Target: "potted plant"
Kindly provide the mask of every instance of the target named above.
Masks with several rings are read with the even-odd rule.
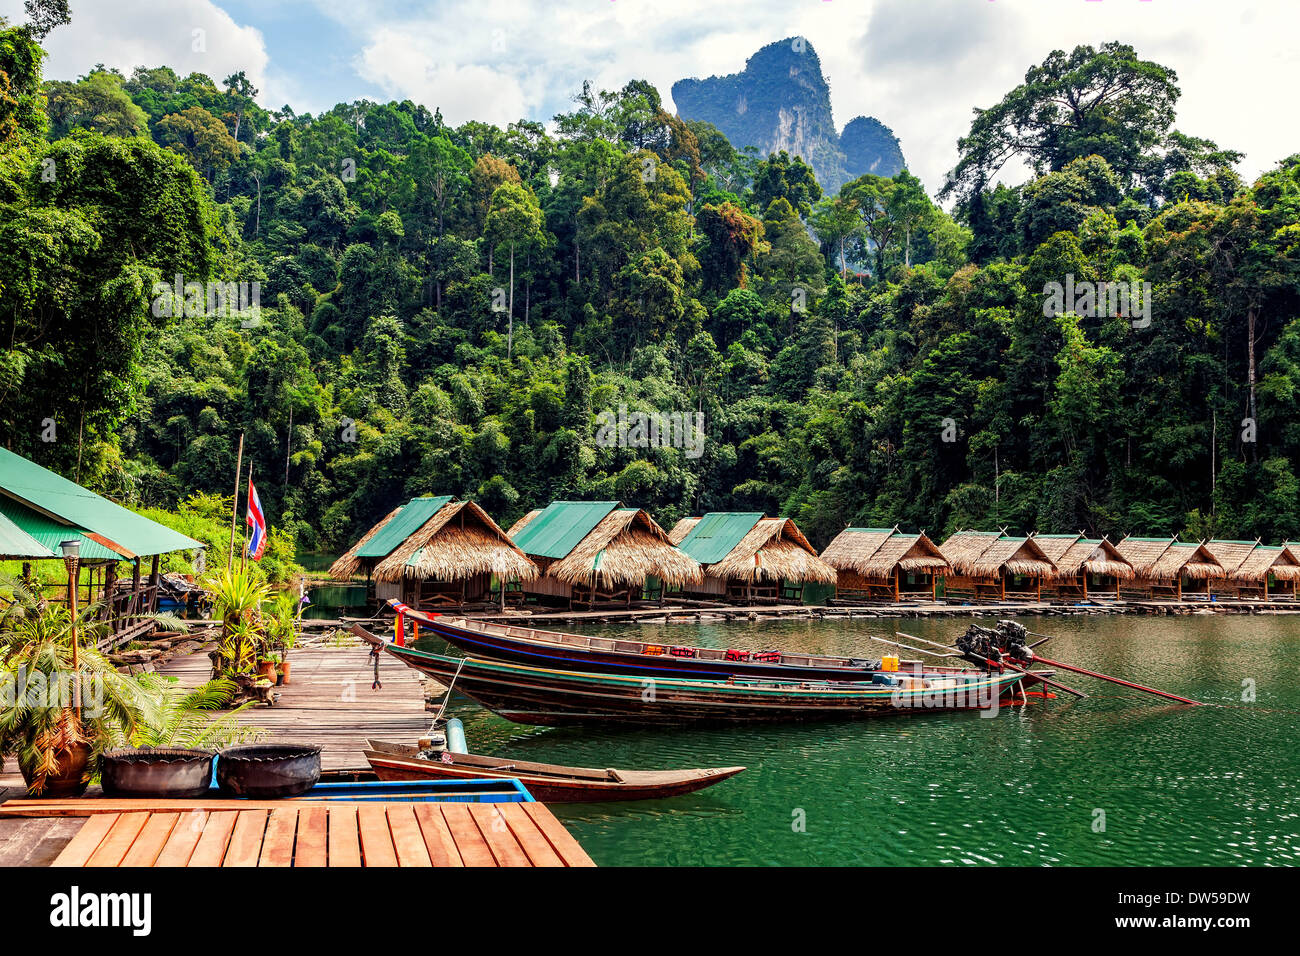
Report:
[[[291,592],[286,591],[279,594],[271,603],[269,609],[265,614],[267,638],[270,644],[278,649],[279,683],[287,685],[290,681],[290,663],[287,656],[289,650],[295,646],[299,634],[301,606],[294,598]]]
[[[0,618],[0,692],[6,697],[6,706],[0,709],[0,767],[6,754],[15,756],[31,795],[63,797],[83,794],[95,768],[95,760],[115,733],[134,733],[139,726],[156,720],[159,701],[132,678],[118,672],[94,645],[107,626],[96,618],[100,607],[92,604],[74,617],[66,607],[43,605],[24,586],[15,582],[5,586],[12,600]],[[86,642],[74,659],[74,634]]]
[[[206,589],[212,596],[214,612],[222,619],[222,637],[214,661],[214,678],[240,673],[256,673],[262,671],[261,664],[265,657],[266,642],[262,608],[271,591],[258,570],[251,566],[239,567],[232,564],[215,573],[206,582]]]

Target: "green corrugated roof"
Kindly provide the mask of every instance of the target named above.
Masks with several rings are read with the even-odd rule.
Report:
[[[387,557],[405,540],[452,500],[452,496],[413,498],[376,534],[357,551],[357,558],[381,559]]]
[[[555,501],[546,507],[515,536],[514,543],[527,555],[558,559],[566,557],[600,522],[621,504],[616,501]]]
[[[202,543],[120,506],[6,449],[0,449],[0,490],[39,511],[54,515],[92,534],[97,534],[135,555],[144,556],[205,547]]]
[[[61,523],[10,498],[0,496],[0,513],[40,546],[51,551],[49,556],[62,558],[61,542],[75,538],[81,541],[79,556],[83,560],[123,560],[123,555],[86,536],[85,529]]]
[[[0,513],[0,559],[52,558],[56,556],[55,552],[40,543],[2,513]]]
[[[730,553],[747,533],[764,517],[763,513],[742,513],[721,512],[705,514],[678,547],[684,552],[702,565],[714,564]]]

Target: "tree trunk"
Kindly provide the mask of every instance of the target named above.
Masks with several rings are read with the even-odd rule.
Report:
[[[515,245],[512,241],[510,248],[510,265],[508,313],[508,349],[507,354],[508,360],[512,355],[513,315],[514,270]]]
[[[1252,304],[1248,309],[1248,373],[1249,395],[1249,415],[1255,441],[1251,441],[1251,462],[1257,462],[1258,430],[1256,399],[1256,356],[1255,352],[1256,336],[1256,307]]]

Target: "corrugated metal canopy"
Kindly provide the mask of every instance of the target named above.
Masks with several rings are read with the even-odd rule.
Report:
[[[452,496],[413,498],[368,541],[357,550],[357,558],[386,558],[405,540],[452,500]]]
[[[526,555],[558,559],[566,558],[573,550],[598,524],[622,503],[615,501],[554,501],[515,535],[514,542]]]
[[[98,536],[134,555],[153,555],[175,551],[204,548],[202,543],[120,506],[6,449],[0,449],[0,491],[28,505],[34,510],[48,513],[82,529],[85,533]]]
[[[0,515],[0,559],[36,559],[57,557],[56,553],[39,542],[1,512]]]
[[[0,514],[50,553],[44,557],[62,558],[61,545],[63,541],[75,538],[81,541],[79,556],[82,561],[121,560],[129,556],[113,550],[86,535],[86,530],[73,525],[65,524],[10,498],[0,496]],[[13,558],[18,555],[6,555]]]
[[[730,553],[764,516],[762,513],[743,513],[722,512],[705,514],[678,547],[702,565],[714,564]]]

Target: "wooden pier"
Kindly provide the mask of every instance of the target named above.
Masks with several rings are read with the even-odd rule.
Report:
[[[588,855],[543,804],[532,803],[408,803],[223,800],[149,801],[83,798],[72,800],[19,800],[0,805],[0,866],[107,867],[406,867],[595,866]]]

